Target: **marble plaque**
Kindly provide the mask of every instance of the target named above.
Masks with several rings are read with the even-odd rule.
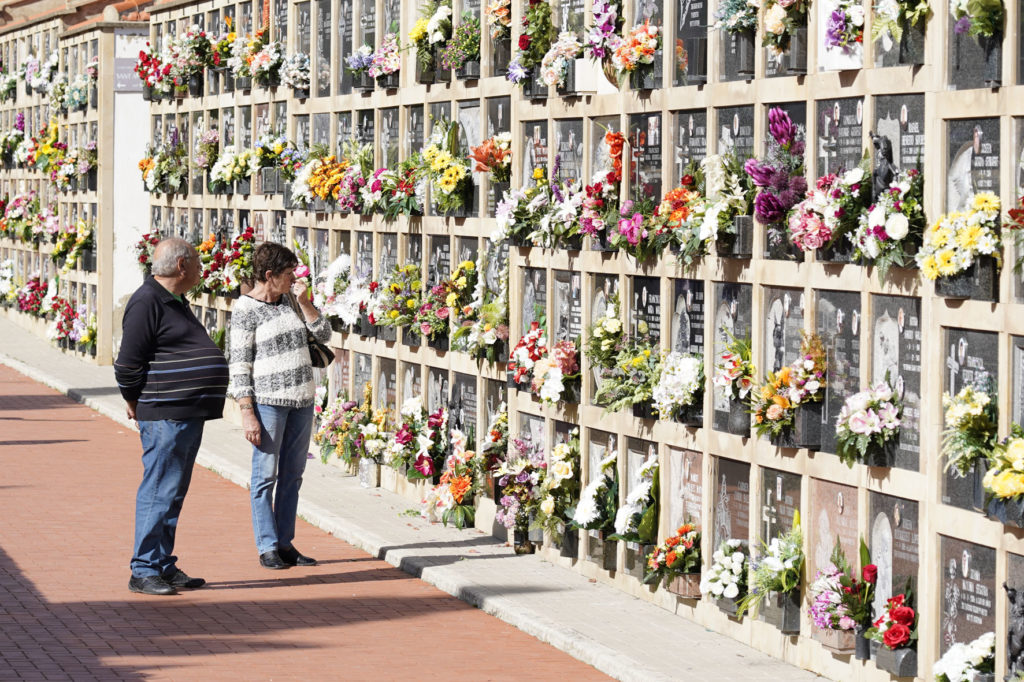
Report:
[[[449,375],[448,370],[429,366],[428,370],[426,396],[426,404],[428,412],[433,413],[442,408],[448,405],[450,393]]]
[[[1020,593],[1024,592],[1024,556],[1012,553],[1007,553],[1007,579],[1005,585],[996,588],[997,592],[1004,595],[996,598],[1007,600],[1007,621],[1013,618],[1021,616],[1022,598]],[[1018,653],[1016,661],[1011,658],[1011,653],[1007,645],[1007,655],[1006,672],[1012,679],[1024,671],[1024,662]],[[1016,607],[1009,599],[1004,587],[1016,590],[1018,594]],[[997,647],[1002,645],[997,638]]]
[[[996,553],[995,549],[940,534],[941,554],[941,589],[942,609],[940,623],[940,654],[944,654],[954,643],[970,643],[979,636],[996,630]]]
[[[750,506],[750,464],[717,457],[714,462],[716,475],[713,492],[713,546],[716,550],[724,540],[739,539],[745,542],[749,540]]]
[[[922,339],[920,299],[908,297],[872,295],[872,306],[874,318],[872,327],[871,368],[872,384],[884,380],[887,374],[903,401],[899,443],[895,458],[895,467],[916,471],[919,467],[920,449],[921,388],[921,349]]]
[[[467,435],[468,443],[472,444],[476,442],[477,431],[477,385],[475,376],[456,372],[454,376],[453,389],[449,405],[451,427],[460,429]]]
[[[378,269],[376,277],[376,281],[384,281],[390,276],[397,264],[398,258],[398,235],[393,233],[381,233],[379,242]],[[377,337],[385,341],[395,341],[397,337],[397,328],[388,326],[381,326],[377,328]]]
[[[725,107],[716,109],[717,129],[716,149],[718,154],[726,154],[731,153],[741,160],[752,156],[754,151],[754,109],[752,105]]]
[[[553,447],[561,444],[565,444],[569,442],[572,436],[572,432],[578,428],[577,425],[569,422],[559,421],[555,421],[553,425],[554,437]]]
[[[630,333],[635,339],[640,340],[646,339],[651,345],[656,346],[660,343],[661,324],[660,279],[655,277],[632,277],[632,305],[630,309]]]
[[[949,32],[943,44],[945,48],[944,52],[948,57],[949,76],[951,89],[959,90],[985,87],[985,83],[987,79],[986,54],[982,46],[981,39],[969,35],[956,33],[955,28],[957,21],[950,13],[947,23]],[[1003,39],[1003,50],[1013,50],[1012,41]]]
[[[908,584],[916,594],[920,560],[919,555],[920,535],[918,502],[882,494],[871,491],[869,496],[868,536],[866,540],[871,554],[872,563],[878,567],[878,575],[875,587],[874,612],[878,614],[883,613],[888,598],[905,592]]]
[[[1014,336],[1011,338],[1012,388],[1012,403],[1011,422],[1018,424],[1024,424],[1024,337]]]
[[[586,13],[584,0],[558,0],[554,7],[556,16],[555,22],[559,32],[571,32],[581,36],[584,33]]]
[[[551,316],[552,324],[552,335],[555,342],[566,340],[575,340],[580,338],[582,333],[582,310],[581,287],[582,274],[579,272],[555,270],[554,275],[554,293]]]
[[[316,92],[319,97],[330,96],[331,92],[331,10],[332,0],[318,0],[316,12],[317,18],[317,41],[315,58],[312,65],[315,71]],[[243,7],[249,5],[244,3]]]
[[[707,128],[707,113],[705,109],[674,112],[673,116],[675,124],[673,146],[673,184],[678,186],[682,177],[686,174],[686,168],[692,162],[698,162],[707,156],[708,147]],[[703,0],[681,0],[685,2],[699,2],[703,4]]]
[[[661,171],[663,160],[661,135],[662,129],[662,115],[658,113],[630,114],[629,123],[629,145],[624,152],[632,156],[630,166],[631,170],[630,183],[631,196],[635,201],[648,200],[658,203],[662,198]]]
[[[409,263],[422,266],[422,256],[423,252],[422,241],[422,236],[417,234],[412,234],[407,237],[406,246],[406,257]]]
[[[417,364],[403,362],[401,365],[401,398],[402,402],[415,397],[422,397],[423,393],[420,366]]]
[[[797,513],[801,511],[801,475],[768,468],[761,469],[762,480],[759,537],[762,542],[767,542],[790,531]],[[806,533],[806,523],[802,522]]]
[[[547,289],[547,271],[543,268],[523,268],[523,284],[521,304],[521,326],[523,335],[527,332],[534,321],[542,322],[546,315]]]
[[[833,12],[844,7],[839,0],[822,0],[813,4],[817,15],[817,25],[823,28],[816,31],[817,39],[817,62],[819,71],[836,71],[861,69],[864,65],[863,42],[854,42],[845,46],[832,46],[828,44],[826,27]]]
[[[829,564],[831,555],[838,537],[850,566],[859,565],[858,499],[856,487],[812,478],[810,489],[811,499],[810,512],[804,526],[805,532],[809,534],[811,551],[807,558],[808,568],[807,575],[816,575],[817,571]]]
[[[476,238],[472,237],[461,237],[456,239],[456,246],[457,250],[456,257],[456,265],[466,261],[470,261],[475,262],[477,258],[478,246],[478,242]]]
[[[373,377],[372,366],[372,355],[361,353],[355,353],[353,372],[354,387],[353,394],[353,398],[356,402],[361,404],[365,399],[366,394],[365,392],[367,384],[372,384]]]
[[[863,321],[860,312],[860,294],[856,292],[826,291],[819,291],[816,324],[815,328],[821,337],[827,356],[827,368],[825,398],[822,414],[822,424],[833,425],[847,398],[860,390],[860,357],[862,325]],[[835,430],[831,428],[822,428],[820,450],[824,452],[835,452],[836,443]]]
[[[331,115],[328,113],[318,113],[312,115],[312,137],[313,145],[318,145],[329,148],[331,128]],[[243,137],[247,137],[245,122],[243,118]]]
[[[717,282],[714,285],[715,307],[712,368],[733,338],[750,340],[752,327],[752,285],[735,283]],[[732,409],[729,397],[723,388],[714,387],[713,396],[713,425],[716,430],[727,431]]]
[[[617,452],[618,448],[618,443],[616,434],[593,429],[589,429],[589,447],[587,453],[588,473],[587,480],[588,484],[601,475],[600,462],[613,452]]]
[[[399,122],[398,107],[381,109],[380,130],[379,138],[381,150],[381,158],[384,165],[390,168],[397,166],[399,159]]]
[[[591,119],[591,145],[589,161],[589,178],[593,178],[598,172],[607,172],[612,170],[612,162],[608,146],[605,141],[606,132],[621,132],[622,128],[619,117],[615,116],[596,117]]]
[[[817,167],[816,173],[819,177],[831,173],[839,174],[857,167],[864,153],[864,145],[862,137],[864,108],[862,98],[842,98],[842,99],[817,100],[817,136],[816,145]]]
[[[671,532],[684,523],[692,522],[699,528],[703,529],[702,514],[702,468],[703,454],[699,451],[683,449],[669,446],[670,475],[668,513]]]
[[[356,116],[356,121],[355,136],[360,144],[376,145],[375,134],[375,129],[374,110],[358,110]]]
[[[677,25],[673,61],[674,68],[673,85],[678,86],[706,84],[708,69],[708,9],[706,0],[676,0],[677,7],[676,20]],[[722,31],[720,35],[729,35]]]
[[[323,272],[329,264],[329,231],[325,229],[312,229],[312,237],[310,257],[310,265],[314,277]],[[240,230],[244,232],[246,225],[240,225]]]
[[[406,154],[410,155],[418,151],[424,144],[424,124],[425,122],[423,105],[416,105],[408,108],[407,119],[406,141],[405,142]]]
[[[657,457],[658,448],[656,443],[647,440],[635,438],[627,438],[627,462],[624,492],[626,496],[642,482],[641,471],[642,465],[652,457]]]
[[[960,119],[947,121],[949,153],[946,182],[946,211],[965,210],[973,195],[980,192],[999,193],[1000,147],[1000,122],[998,118],[981,118],[977,119]]]
[[[673,279],[674,292],[671,325],[671,347],[672,351],[695,354],[704,352],[704,321],[705,317],[704,284],[703,280]]]
[[[372,279],[373,275],[374,258],[373,247],[373,232],[356,232],[356,246],[355,261],[357,274],[368,279]]]
[[[426,276],[426,287],[432,287],[437,285],[451,274],[451,244],[448,236],[440,236],[436,235],[430,237],[430,250]]]
[[[293,230],[294,245],[296,249],[304,253],[309,253],[309,232],[308,228],[302,227],[295,227]],[[221,229],[224,235],[230,234],[232,227],[229,222],[231,216],[226,210],[221,217]],[[372,260],[370,266],[372,269]]]
[[[487,123],[487,138],[503,132],[511,132],[511,98],[506,96],[504,97],[494,97],[486,99]]]
[[[519,412],[519,438],[527,445],[527,450],[535,454],[539,453],[543,453],[547,451],[547,442],[545,424],[544,418],[540,416]]]
[[[998,333],[986,332],[947,327],[944,331],[943,390],[953,396],[966,386],[984,387],[988,384],[994,393],[998,384]],[[943,475],[942,503],[964,508],[971,508],[973,500],[973,476],[959,477],[954,468]],[[941,418],[937,427],[941,430],[943,424]],[[943,467],[946,460],[941,459]]]
[[[762,374],[777,371],[784,366],[791,364],[799,355],[803,325],[804,295],[803,290],[772,287],[764,287],[764,295],[763,356],[758,368]]]
[[[451,119],[451,104],[447,101],[441,102],[433,102],[429,104],[429,118],[435,121]],[[431,124],[431,133],[433,133],[433,124]]]
[[[374,397],[375,406],[381,409],[394,408],[397,404],[397,367],[395,359],[380,358],[378,362],[378,374],[376,388],[376,393]]]
[[[592,292],[590,302],[590,318],[588,324],[588,328],[594,325],[606,312],[611,296],[619,293],[618,278],[612,275],[594,275],[592,282]],[[595,387],[593,393],[596,393],[596,388],[599,382],[600,372],[597,368],[592,368],[593,381]],[[621,320],[622,309],[620,305],[618,312]]]
[[[271,230],[271,240],[281,243],[285,243],[287,232],[287,211],[274,211],[273,220],[273,224]]]
[[[874,132],[878,135],[888,138],[892,146],[893,162],[897,169],[921,168],[923,163],[925,140],[925,103],[923,94],[902,94],[896,95],[878,96],[874,98],[875,120]]]
[[[548,159],[548,126],[547,121],[541,120],[539,121],[527,121],[523,123],[523,174],[521,186],[527,187],[535,183],[533,176],[534,170],[539,168],[547,171]]]
[[[274,2],[272,25],[275,40],[284,43],[287,39],[287,34],[289,10],[290,3],[282,1]],[[211,22],[211,31],[216,32],[215,22]]]
[[[503,281],[508,265],[509,245],[507,240],[503,240],[496,245],[488,240],[488,252],[487,265],[484,273],[486,286],[491,295],[498,296],[507,288],[507,281]]]
[[[555,120],[555,166],[554,181],[571,182],[583,180],[584,147],[583,142],[583,123],[582,119]]]

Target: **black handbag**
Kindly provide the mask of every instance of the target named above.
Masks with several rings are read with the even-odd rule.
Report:
[[[311,331],[307,330],[307,344],[312,367],[317,368],[327,368],[335,358],[335,353],[331,348],[317,340]],[[289,302],[301,321],[303,318],[302,314],[293,295],[289,294]]]

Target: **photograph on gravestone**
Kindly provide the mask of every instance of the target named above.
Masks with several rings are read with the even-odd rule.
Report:
[[[639,341],[645,341],[656,347],[660,341],[661,327],[661,280],[656,277],[631,277],[632,299],[630,309],[630,333],[633,338]]]
[[[942,655],[955,643],[970,643],[979,636],[996,630],[996,609],[995,600],[998,594],[995,581],[996,569],[996,549],[940,534],[941,571],[941,602],[940,633],[939,650]]]
[[[918,502],[870,491],[869,496],[869,510],[866,542],[869,548],[872,562],[878,569],[874,597],[874,614],[882,614],[887,600],[893,596],[904,593],[908,585],[916,594],[920,559],[919,555],[920,535]]]
[[[714,319],[715,331],[713,339],[713,367],[733,339],[750,342],[752,331],[752,285],[727,282],[714,282]],[[736,419],[730,397],[724,388],[715,386],[713,393],[713,427],[720,431],[729,431],[730,421]],[[747,423],[749,427],[749,417]]]
[[[670,470],[669,495],[667,510],[670,532],[685,523],[692,523],[703,531],[702,508],[702,472],[703,452],[685,449],[669,446],[668,457]]]
[[[454,376],[452,393],[449,399],[449,423],[451,428],[461,430],[467,437],[469,444],[475,444],[478,435],[477,422],[477,389],[476,376],[455,372]]]
[[[920,459],[921,373],[921,352],[922,336],[920,299],[908,297],[872,295],[873,320],[871,347],[871,385],[885,380],[886,376],[903,401],[898,448],[895,457],[895,467],[918,471]]]
[[[646,113],[644,114],[632,114],[629,118],[629,143],[627,149],[632,158],[630,164],[630,196],[635,201],[649,201],[657,205],[661,199],[661,171],[663,158],[662,149],[662,115],[658,113]]]
[[[315,85],[317,95],[322,97],[331,96],[331,14],[332,0],[318,0],[316,13],[317,17],[317,39],[315,63]]]
[[[526,452],[531,454],[531,456],[546,453],[547,449],[547,442],[545,424],[545,420],[543,417],[521,412],[519,414],[519,438],[523,441],[526,446]]]
[[[850,21],[851,12],[862,9],[858,4],[851,5],[843,0],[824,0],[815,3],[817,16],[817,26],[827,28],[816,31],[818,38],[816,55],[817,54],[818,71],[839,71],[861,69],[864,65],[864,57],[863,40],[844,40],[843,33],[849,33],[854,27],[845,27],[845,21]],[[844,26],[837,31],[832,18],[834,13],[845,14]],[[861,18],[860,29],[864,34],[863,11],[858,14]]]
[[[791,530],[797,513],[801,511],[801,475],[768,468],[762,468],[761,473],[761,490],[760,525],[756,535],[760,541],[767,542],[783,535]],[[807,533],[807,522],[802,520],[801,525],[805,534]]]
[[[695,354],[704,353],[704,327],[705,313],[704,280],[674,279],[673,284],[674,291],[671,324],[671,350],[677,352]]]
[[[1024,425],[1024,337],[1016,336],[1011,336],[1011,346],[1010,355],[1012,371],[1012,380],[1011,393],[1012,404],[1010,420],[1013,424]]]
[[[715,457],[715,477],[712,495],[713,548],[717,550],[721,543],[730,539],[738,539],[745,542],[749,541],[750,505],[750,464],[727,459],[720,457]]]
[[[532,186],[535,182],[534,175],[539,168],[547,175],[548,151],[548,129],[546,120],[539,121],[527,121],[523,123],[523,174],[521,186],[526,187]]]
[[[833,425],[847,398],[860,390],[860,354],[863,325],[859,293],[827,290],[820,290],[817,297],[817,311],[815,328],[821,337],[827,360],[825,397],[822,412],[822,424]],[[820,451],[834,453],[836,446],[835,428],[821,428]]]
[[[432,235],[430,239],[430,252],[428,258],[428,267],[425,285],[429,288],[437,285],[451,274],[451,244],[448,236]]]
[[[925,99],[923,94],[903,94],[897,95],[878,96],[874,98],[874,112],[875,118],[874,133],[888,139],[891,145],[893,165],[899,170],[922,167],[925,141]]]
[[[543,268],[523,268],[522,298],[520,304],[521,326],[523,335],[530,329],[531,323],[536,322],[543,328],[546,324],[547,284],[547,271]]]
[[[864,151],[862,137],[864,102],[863,98],[842,98],[842,99],[817,100],[817,137],[816,144],[817,166],[816,173],[819,177],[829,174],[837,174],[856,168],[861,161]]]
[[[1000,122],[998,118],[947,120],[949,154],[946,181],[946,211],[964,210],[975,193],[983,192],[999,193],[1000,149]]]
[[[362,404],[366,397],[365,389],[367,384],[372,382],[373,378],[372,367],[372,355],[356,352],[354,357],[353,380],[354,384],[353,399],[358,403]]]
[[[810,536],[807,575],[816,575],[819,570],[829,565],[832,553],[838,538],[848,561],[851,566],[859,566],[858,496],[856,487],[813,478],[810,487],[809,513],[804,527],[806,535]]]
[[[674,69],[672,85],[677,86],[706,84],[708,71],[708,9],[706,0],[676,0],[676,30],[673,61]],[[724,31],[720,35],[727,36]]]
[[[996,399],[995,391],[998,384],[998,333],[954,328],[944,328],[943,377],[943,391],[953,396],[968,385],[980,390],[989,387],[992,399]],[[975,483],[973,474],[961,478],[955,468],[951,468],[943,475],[942,503],[969,509],[975,505]],[[942,429],[941,416],[940,423],[935,427]],[[940,458],[943,468],[947,462]]]
[[[556,270],[553,275],[554,285],[554,293],[551,316],[552,323],[551,328],[553,341],[557,342],[566,340],[574,341],[581,337],[582,331],[582,313],[581,282],[582,276],[581,272]]]
[[[403,402],[412,398],[423,398],[423,393],[421,371],[420,366],[417,364],[403,362],[401,368],[401,398]]]
[[[733,107],[724,107],[716,109],[716,124],[717,128],[716,153],[721,154],[733,153],[738,159],[745,159],[751,157],[754,152],[754,106],[735,106]]]
[[[374,398],[375,406],[379,409],[389,409],[396,405],[397,391],[397,367],[395,359],[379,358],[379,364],[378,377],[376,387],[376,392]]]
[[[379,134],[382,164],[390,168],[394,167],[398,164],[399,156],[399,144],[398,107],[381,109],[380,136]]]
[[[432,367],[428,367],[427,375],[426,402],[427,409],[429,413],[433,413],[443,408],[447,407],[450,394],[450,385],[449,372],[447,369]]]
[[[565,182],[575,182],[583,179],[583,119],[564,119],[555,121],[555,167],[557,171],[553,180]]]
[[[682,177],[686,174],[687,167],[691,162],[698,163],[707,156],[708,147],[707,128],[707,110],[700,110],[680,111],[673,114],[675,124],[673,146],[673,168],[672,181],[675,186],[679,185]],[[689,1],[703,4],[703,0],[681,0],[685,2]]]
[[[774,287],[764,287],[763,297],[764,305],[763,313],[762,342],[763,355],[760,363],[756,363],[760,374],[775,372],[794,361],[799,356],[805,304],[803,290]]]

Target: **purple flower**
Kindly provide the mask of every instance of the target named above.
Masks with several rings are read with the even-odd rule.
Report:
[[[789,116],[784,110],[778,107],[774,107],[769,110],[768,116],[769,122],[769,132],[779,145],[784,146],[794,140],[796,135],[796,128]]]
[[[836,9],[831,14],[826,23],[826,46],[831,47],[837,47],[845,45],[846,19],[845,13],[841,9]]]
[[[754,158],[750,158],[745,162],[744,169],[751,178],[754,184],[759,187],[765,187],[769,185],[776,170],[771,166],[760,162]]]
[[[18,112],[16,119],[15,126],[16,129],[24,133],[25,125],[25,117],[23,112]]]
[[[768,192],[762,192],[757,195],[754,202],[755,208],[755,216],[759,222],[766,225],[778,222],[783,218],[784,208],[776,196]]]
[[[954,29],[955,33],[959,35],[966,34],[969,30],[971,26],[971,20],[969,16],[964,16],[956,22]]]
[[[517,84],[526,79],[527,75],[527,71],[518,60],[514,60],[509,63],[506,79]]]
[[[789,185],[792,190],[802,197],[806,193],[808,186],[806,178],[801,175],[797,175],[790,178]]]
[[[790,146],[790,152],[792,156],[798,157],[802,157],[804,153],[805,148],[805,144],[803,140],[794,140]]]

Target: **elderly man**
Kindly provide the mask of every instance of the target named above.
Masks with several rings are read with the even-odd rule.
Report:
[[[154,250],[152,274],[130,298],[124,312],[122,341],[114,369],[119,389],[127,404],[127,417],[137,420],[142,444],[143,479],[137,493],[135,536],[129,590],[152,595],[173,595],[180,588],[199,588],[206,582],[200,578],[191,578],[177,566],[173,550],[176,527],[201,441],[205,420],[221,418],[228,384],[228,363],[190,309],[184,295],[200,281],[202,267],[196,250],[183,239],[163,239]]]

